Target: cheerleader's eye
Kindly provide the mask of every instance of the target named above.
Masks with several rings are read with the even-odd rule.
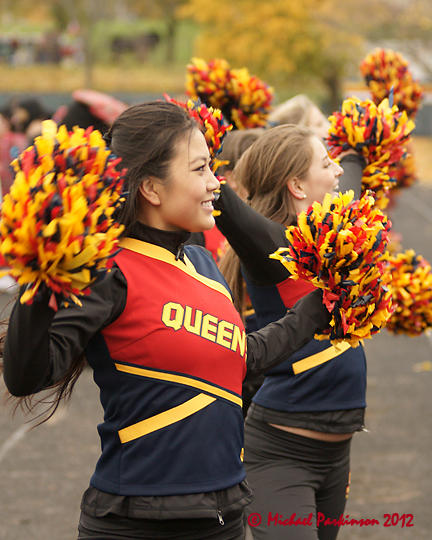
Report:
[[[201,162],[201,165],[200,165],[194,169],[193,170],[197,172],[204,172],[206,169],[210,164],[210,158],[204,162]]]

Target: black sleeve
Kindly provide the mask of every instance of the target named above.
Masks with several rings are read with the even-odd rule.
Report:
[[[68,307],[61,307],[56,313],[48,306],[50,292],[44,287],[30,306],[17,300],[10,316],[4,351],[4,378],[6,386],[11,394],[18,396],[30,395],[50,386],[60,380],[74,361],[82,355],[90,339],[102,328],[117,318],[123,310],[126,302],[127,287],[125,278],[118,267],[114,266],[112,270],[92,286],[90,294],[80,298],[83,307],[71,303]]]
[[[285,226],[266,218],[254,210],[247,204],[226,184],[221,184],[221,195],[214,207],[222,213],[215,218],[217,226],[227,239],[229,243],[239,257],[248,277],[256,283],[263,285],[280,283],[289,277],[289,272],[280,262],[273,259],[269,259],[269,255],[281,247],[288,246],[285,234]],[[344,171],[339,180],[339,191],[344,192],[350,189],[354,190],[356,198],[360,197],[363,169],[367,163],[359,153],[345,155],[340,161]]]
[[[215,218],[217,226],[239,257],[248,275],[252,281],[263,285],[278,283],[285,280],[290,274],[280,262],[273,259],[269,259],[269,255],[279,248],[287,245],[284,226],[278,223],[266,218],[254,210],[247,204],[226,184],[221,184],[221,197],[215,204],[215,208],[221,211],[220,215]]]
[[[339,179],[339,191],[342,193],[349,190],[354,190],[355,198],[356,199],[360,198],[361,194],[361,190],[363,171],[366,165],[365,159],[360,154],[357,153],[353,154],[348,154],[342,158],[340,164],[344,171],[343,175]]]
[[[259,330],[247,335],[247,364],[248,372],[262,373],[284,361],[299,349],[311,340],[316,332],[327,328],[330,320],[330,314],[322,302],[322,291],[317,289],[300,299],[286,315],[277,321],[271,323]]]

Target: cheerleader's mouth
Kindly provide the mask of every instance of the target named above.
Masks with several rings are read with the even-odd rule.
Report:
[[[208,201],[201,202],[201,206],[207,210],[212,211],[214,210],[213,203],[214,199],[213,198],[210,200],[206,200]]]

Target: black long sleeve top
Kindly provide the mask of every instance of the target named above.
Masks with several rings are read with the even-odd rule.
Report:
[[[216,224],[240,259],[243,273],[247,280],[261,286],[274,285],[282,282],[289,277],[289,272],[279,261],[269,258],[270,254],[286,244],[285,225],[273,221],[258,213],[236,195],[228,185],[224,184],[221,188],[221,196],[216,203],[216,209],[222,212],[216,218]],[[256,404],[252,404],[250,410],[254,418],[268,422],[290,426],[302,427],[319,431],[338,432],[346,432],[364,429],[364,409],[354,409],[347,411],[318,411],[310,413],[291,413],[267,409]],[[339,190],[343,192],[352,189],[356,197],[360,197],[362,174],[365,163],[364,158],[358,154],[348,154],[340,161],[345,173],[339,178]]]

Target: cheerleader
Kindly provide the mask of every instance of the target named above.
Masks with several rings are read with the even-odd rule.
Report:
[[[266,372],[264,382],[254,397],[247,416],[245,432],[245,467],[256,498],[249,508],[250,514],[260,514],[261,524],[253,528],[254,539],[330,540],[337,537],[337,526],[315,526],[318,512],[330,519],[336,519],[343,513],[349,486],[350,445],[353,434],[364,429],[366,378],[366,361],[362,346],[353,349],[346,344],[335,348],[328,341],[312,340],[283,363]],[[248,206],[226,185],[222,186],[222,195],[217,204],[220,211],[217,224],[233,248],[222,262],[221,269],[232,289],[238,307],[242,306],[243,278],[254,309],[259,328],[278,319],[312,288],[308,282],[292,280],[285,267],[268,256],[279,247],[286,246],[285,227],[296,222],[296,215],[307,208],[315,201],[321,202],[326,193],[342,191],[353,185],[359,195],[361,183],[362,160],[350,152],[348,174],[330,158],[320,138],[306,128],[290,125],[283,125],[268,130],[243,154],[234,171],[234,177],[248,192]],[[309,525],[283,526],[267,518],[278,515],[283,522],[294,514],[299,520],[310,521]]]
[[[242,539],[244,534],[243,511],[251,499],[243,467],[243,426],[241,387],[246,368],[261,371],[272,368],[309,342],[315,332],[328,326],[329,316],[319,291],[314,291],[279,320],[246,337],[241,319],[232,302],[230,291],[211,256],[199,246],[184,246],[190,233],[209,229],[214,225],[213,206],[219,183],[209,168],[210,158],[205,139],[194,120],[181,108],[172,103],[152,102],[130,107],[116,119],[105,140],[127,169],[126,184],[128,194],[118,219],[126,228],[112,270],[92,285],[90,294],[81,298],[82,306],[61,304],[56,312],[50,306],[51,291],[42,288],[30,306],[17,301],[11,314],[4,352],[4,377],[8,390],[15,396],[30,396],[48,388],[57,392],[54,406],[69,393],[87,360],[93,370],[105,415],[98,429],[103,450],[81,504],[79,539]]]

